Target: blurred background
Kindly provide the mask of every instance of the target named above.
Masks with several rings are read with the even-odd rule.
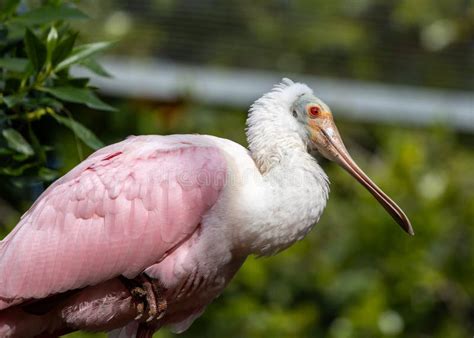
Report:
[[[101,91],[104,100],[118,108],[119,112],[100,112],[72,106],[75,118],[90,128],[106,143],[116,142],[131,134],[201,133],[225,137],[246,145],[244,130],[247,109],[251,103],[284,77],[308,83],[318,96],[331,106],[342,136],[354,159],[408,214],[417,233],[413,239],[404,234],[367,191],[334,164],[321,162],[332,183],[328,206],[320,222],[305,240],[274,257],[263,259],[250,258],[221,297],[216,300],[182,337],[437,337],[441,338],[472,337],[474,331],[474,2],[466,0],[403,0],[399,1],[365,0],[274,0],[270,1],[162,0],[83,0],[76,3],[91,19],[75,23],[83,41],[117,40],[101,62],[112,78],[99,78],[80,69],[75,70],[78,76],[90,76]],[[77,141],[71,133],[47,121],[41,121],[41,137],[58,149],[52,165],[63,174],[80,161],[88,150],[78,151]],[[44,187],[43,183],[29,181],[25,189],[5,188],[0,193],[1,232],[7,233]],[[102,337],[106,335],[77,333],[67,337]],[[154,337],[174,337],[164,329]]]

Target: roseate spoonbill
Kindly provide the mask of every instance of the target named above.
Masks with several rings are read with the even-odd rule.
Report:
[[[311,153],[317,152],[340,165],[366,187],[406,232],[414,234],[410,222],[401,209],[366,176],[350,157],[341,139],[329,109],[306,85],[285,79],[251,106],[247,122],[248,150],[229,140],[202,135],[138,136],[100,149],[48,188],[21,219],[18,225],[0,244],[0,335],[4,337],[55,336],[76,330],[111,331],[119,337],[149,337],[164,324],[179,332],[187,329],[213,299],[219,295],[249,255],[271,255],[283,250],[304,237],[319,219],[325,207],[329,190],[327,177]]]

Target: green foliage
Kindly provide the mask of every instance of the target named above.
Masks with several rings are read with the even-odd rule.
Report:
[[[7,140],[7,144],[9,148],[17,152],[26,156],[31,156],[35,153],[30,145],[23,137],[20,133],[13,129],[9,128],[10,129],[6,129],[2,130],[2,134],[5,139]]]
[[[37,134],[38,121],[49,117],[68,128],[89,147],[96,149],[104,145],[91,131],[73,118],[67,107],[69,103],[82,104],[93,109],[111,111],[115,109],[101,100],[95,94],[95,89],[88,86],[88,79],[73,77],[70,73],[70,68],[75,65],[86,67],[101,75],[109,75],[93,59],[94,55],[109,47],[110,42],[101,42],[77,45],[78,32],[70,27],[69,21],[88,18],[85,14],[67,1],[46,1],[42,6],[35,8],[28,8],[23,4],[20,8],[20,1],[9,0],[1,5],[0,18],[0,175],[11,176],[31,176],[43,180],[50,180],[55,177],[54,172],[48,167],[47,154],[51,149],[43,144]]]

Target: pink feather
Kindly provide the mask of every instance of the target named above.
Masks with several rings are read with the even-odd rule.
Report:
[[[18,225],[0,244],[0,310],[30,299],[44,298],[49,295],[100,283],[120,275],[134,277],[148,267],[160,261],[181,242],[192,235],[201,221],[202,216],[216,201],[224,183],[198,179],[202,176],[215,177],[226,172],[226,161],[218,148],[195,143],[181,142],[182,136],[143,136],[131,138],[99,150],[48,188],[23,217]]]

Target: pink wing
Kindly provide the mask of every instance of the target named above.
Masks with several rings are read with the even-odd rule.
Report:
[[[45,297],[52,294],[96,284],[122,274],[132,278],[149,266],[163,259],[167,253],[193,233],[200,222],[203,215],[215,202],[224,184],[223,175],[226,170],[226,162],[219,149],[211,145],[202,145],[203,142],[184,142],[186,137],[143,136],[135,137],[99,150],[50,187],[23,217],[18,225],[0,244],[0,310],[28,299]],[[199,140],[200,136],[186,136],[192,140]]]

